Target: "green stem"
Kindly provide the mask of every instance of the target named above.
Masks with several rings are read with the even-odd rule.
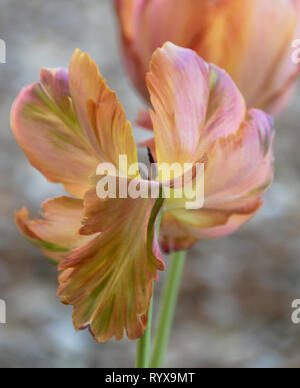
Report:
[[[151,368],[161,368],[163,365],[167,348],[168,345],[177,302],[181,281],[184,266],[186,259],[186,251],[182,251],[173,253],[172,261],[168,276],[167,278],[158,321],[157,331],[152,359],[150,364]]]
[[[153,302],[153,298],[152,296],[148,313],[148,326],[142,338],[139,339],[137,344],[136,363],[136,368],[149,368],[150,359],[151,341],[151,334],[152,320]]]
[[[150,361],[151,345],[151,338],[152,322],[153,310],[154,288],[153,284],[153,292],[148,312],[148,326],[142,338],[139,339],[137,343],[136,358],[136,368],[149,368]],[[156,205],[159,212],[158,214],[154,210],[154,217],[157,216],[157,220],[156,225],[155,232],[157,235],[157,239],[159,236],[159,234],[162,217],[162,212],[160,209],[162,205],[163,201],[160,192],[160,200],[157,201]]]

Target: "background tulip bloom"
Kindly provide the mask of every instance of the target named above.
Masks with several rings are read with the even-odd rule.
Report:
[[[137,90],[148,100],[149,96],[144,80],[149,68],[149,63],[153,52],[168,40],[177,45],[193,49],[209,63],[213,63],[226,70],[233,79],[245,97],[248,108],[259,108],[271,113],[277,113],[285,106],[293,88],[296,79],[299,74],[300,67],[292,62],[292,41],[300,36],[300,0],[135,0],[115,0],[122,37],[123,49],[127,70]]]
[[[262,204],[261,197],[273,178],[272,155],[273,136],[272,121],[263,111],[253,110],[247,113],[243,98],[231,79],[223,70],[205,63],[195,52],[168,43],[154,53],[147,81],[154,110],[149,112],[155,137],[148,144],[157,163],[192,163],[203,162],[205,166],[205,204],[203,210],[185,210],[185,199],[119,198],[102,199],[97,196],[95,175],[99,162],[109,162],[118,167],[119,155],[127,155],[129,164],[137,163],[137,152],[130,125],[116,96],[107,86],[93,61],[77,49],[73,56],[68,70],[42,70],[40,82],[25,88],[18,97],[12,109],[11,124],[17,140],[32,164],[52,182],[62,183],[67,191],[77,198],[62,197],[43,204],[44,220],[30,220],[26,208],[16,213],[16,220],[23,234],[49,257],[58,262],[60,271],[58,295],[64,303],[74,306],[73,320],[76,330],[88,328],[98,341],[104,342],[111,338],[122,339],[125,329],[130,340],[141,337],[147,326],[148,311],[158,270],[165,270],[156,236],[155,229],[159,212],[164,211],[160,239],[164,251],[186,248],[203,238],[214,238],[231,233],[252,217]],[[129,184],[133,178],[126,169],[122,174]]]

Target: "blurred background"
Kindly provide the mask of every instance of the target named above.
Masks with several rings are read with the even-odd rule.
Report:
[[[7,64],[0,64],[0,296],[7,304],[7,325],[0,325],[0,367],[133,367],[135,355],[135,343],[128,341],[97,344],[87,332],[75,333],[71,321],[71,308],[62,306],[55,296],[57,288],[57,270],[42,257],[39,251],[23,240],[14,224],[13,212],[25,205],[35,214],[44,200],[64,193],[60,187],[48,184],[42,176],[30,166],[15,141],[10,130],[9,115],[11,105],[21,87],[38,80],[40,66],[55,67],[67,66],[74,49],[78,47],[87,52],[96,60],[110,87],[116,90],[130,120],[134,120],[137,112],[143,105],[131,87],[121,64],[116,21],[111,0],[25,0],[0,0],[0,36],[7,44]],[[277,134],[276,149],[276,181],[266,196],[266,204],[256,218],[234,235],[218,241],[203,242],[190,251],[184,277],[166,367],[264,367],[300,367],[300,325],[294,325],[291,320],[291,304],[294,299],[300,299],[300,208],[299,204],[300,192],[300,86],[294,100],[276,123]],[[164,278],[162,275],[157,290],[158,295]],[[136,137],[141,138],[144,134],[136,130]]]

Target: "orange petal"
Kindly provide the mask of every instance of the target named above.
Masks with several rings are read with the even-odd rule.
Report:
[[[204,128],[201,134],[200,150],[200,154],[205,153],[217,138],[227,136],[238,131],[242,122],[245,120],[246,114],[246,107],[244,99],[231,77],[223,70],[214,65],[210,64],[209,67],[209,77],[210,91],[205,124]]]
[[[115,0],[115,3],[121,31],[125,64],[128,72],[134,84],[139,92],[148,100],[149,96],[145,87],[145,76],[149,69],[149,65],[153,53],[157,48],[162,46],[166,41],[170,41],[180,46],[187,47],[197,37],[201,23],[199,24],[199,16],[205,12],[206,7],[202,6],[208,1],[184,0],[163,0],[165,1],[155,0],[148,1],[142,0]]]
[[[41,81],[22,90],[14,104],[11,115],[11,125],[16,138],[32,165],[40,171],[50,182],[63,183],[66,189],[76,196],[82,196],[89,186],[88,178],[96,169],[98,162],[88,142],[84,139],[84,135],[79,127],[70,97],[67,71],[63,69],[53,70],[41,69]]]
[[[115,0],[122,37],[124,55],[128,73],[137,89],[145,98],[149,99],[144,86],[144,80],[152,54],[158,48],[168,41],[180,46],[192,49],[209,63],[213,63],[224,69],[230,74],[245,97],[248,108],[258,108],[263,109],[272,114],[279,112],[286,104],[300,72],[300,66],[293,63],[291,59],[292,51],[291,42],[299,37],[300,29],[300,0],[278,0],[275,7],[271,0],[250,0],[246,1],[228,0],[213,1],[209,0]]]
[[[151,69],[147,79],[148,88],[150,92],[152,104],[156,112],[150,112],[153,123],[157,157],[159,163],[187,163],[196,161],[201,133],[206,117],[209,95],[209,69],[205,62],[193,52],[190,50],[179,48],[170,43],[166,43],[162,49],[158,49],[154,54],[151,64]]]
[[[162,204],[162,200],[144,199],[99,199],[94,189],[86,194],[85,205],[85,226],[81,229],[82,234],[101,232],[100,236],[85,246],[74,251],[61,265],[60,287],[58,293],[64,303],[74,306],[73,318],[74,326],[78,331],[89,327],[91,332],[98,341],[105,342],[114,336],[118,340],[123,339],[125,329],[129,339],[136,339],[142,336],[147,324],[147,314],[153,290],[153,282],[157,277],[157,270],[164,270],[164,265],[158,247],[156,239],[155,226],[157,216]]]
[[[290,95],[296,80],[300,73],[300,66],[293,63],[291,59],[293,51],[292,44],[293,40],[299,37],[300,29],[300,0],[284,1],[280,1],[274,6],[273,2],[266,0],[252,0],[245,8],[247,21],[244,30],[244,44],[232,75],[246,99],[249,108],[256,107],[264,110],[271,114],[279,113],[285,106],[288,101],[287,95]]]
[[[195,162],[200,160],[216,139],[237,132],[246,115],[246,109],[244,99],[228,74],[215,66],[206,64],[195,52],[166,43],[163,48],[158,50],[154,53],[150,72],[148,76],[148,85],[155,112],[150,112],[153,122],[155,142],[158,161],[170,163],[179,162]],[[139,123],[145,126],[150,127],[146,112],[139,119]],[[151,141],[144,143],[152,146]]]
[[[83,211],[83,201],[66,197],[61,197],[46,202],[42,205],[43,215],[43,219],[30,220],[28,211],[24,208],[20,211],[16,212],[16,222],[21,232],[28,240],[39,248],[49,258],[58,263],[71,252],[72,249],[81,245],[89,241],[90,237],[81,236],[79,233]]]
[[[206,156],[205,166],[205,201],[203,209],[197,210],[188,210],[184,208],[184,201],[178,200],[178,206],[172,206],[172,200],[166,200],[167,215],[163,220],[161,232],[162,243],[164,250],[183,249],[201,239],[221,237],[234,232],[255,214],[262,204],[261,197],[273,180],[273,144],[274,134],[272,126],[273,122],[271,118],[261,111],[252,109],[249,113],[248,119],[236,134],[232,134],[224,138],[219,138]]]
[[[71,60],[69,74],[65,69],[51,70],[42,69],[40,83],[32,85],[24,89],[17,98],[12,110],[11,119],[12,128],[19,144],[23,149],[32,165],[45,175],[51,182],[62,183],[71,194],[81,198],[90,187],[89,180],[90,176],[95,175],[99,162],[110,162],[119,168],[119,155],[128,155],[128,165],[137,162],[137,152],[130,124],[126,118],[123,107],[119,104],[116,94],[109,89],[100,74],[96,64],[92,61],[88,55],[76,50]]]
[[[137,31],[135,24],[135,21],[139,23],[139,18],[142,14],[142,10],[145,4],[144,0],[140,1],[132,0],[114,0],[115,5],[121,29],[121,35],[125,66],[135,86],[142,96],[147,100],[149,99],[149,94],[146,86],[145,79],[146,73],[148,70],[152,52],[150,54],[149,58],[144,61],[144,59],[140,57],[138,50],[135,44],[135,39]]]
[[[199,239],[193,236],[189,231],[185,224],[178,220],[166,211],[163,215],[161,224],[160,233],[159,239],[161,248],[165,253],[170,253],[176,251],[187,250],[197,243]]]
[[[258,201],[254,206],[246,211],[240,213],[228,212],[218,212],[218,217],[213,216],[217,213],[203,210],[196,211],[198,214],[192,217],[193,220],[202,221],[196,226],[178,219],[169,213],[165,213],[161,227],[160,241],[163,251],[167,253],[174,251],[187,250],[201,240],[214,239],[220,238],[234,233],[250,220],[258,211],[262,207],[262,202]],[[186,214],[187,219],[190,215]]]
[[[83,53],[79,50],[76,50],[71,60],[69,68],[70,82],[70,89],[76,112],[80,125],[101,161],[113,163],[115,166],[119,166],[119,155],[128,155],[128,164],[137,163],[137,151],[130,124],[127,120],[123,107],[118,101],[115,93],[109,89],[96,64],[87,54]]]
[[[258,110],[253,110],[249,112],[248,119],[242,126],[239,132],[235,135],[231,135],[226,138],[220,138],[208,154],[207,159],[208,160],[205,172],[205,207],[217,209],[238,209],[256,201],[271,183],[273,178],[273,143],[274,137],[273,124],[273,120],[263,112]]]

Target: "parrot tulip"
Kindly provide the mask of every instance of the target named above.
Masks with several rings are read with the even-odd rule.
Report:
[[[261,196],[272,180],[273,138],[272,119],[260,110],[246,110],[244,99],[227,73],[213,65],[208,65],[193,51],[167,43],[154,53],[147,82],[153,108],[147,120],[151,119],[154,136],[148,143],[157,164],[169,163],[202,162],[205,166],[205,203],[203,208],[196,210],[186,210],[184,198],[100,198],[96,192],[97,168],[102,162],[117,165],[119,156],[126,155],[130,164],[137,164],[137,150],[129,123],[115,93],[108,88],[96,65],[89,56],[77,50],[73,56],[68,69],[42,69],[40,82],[24,88],[15,101],[11,115],[11,125],[16,138],[29,160],[50,182],[61,183],[73,197],[62,197],[48,201],[43,206],[43,218],[31,220],[25,208],[16,213],[16,221],[23,235],[53,261],[57,263],[60,270],[58,295],[64,303],[74,306],[73,320],[76,330],[88,328],[98,341],[105,342],[111,338],[122,339],[125,331],[131,340],[142,336],[147,326],[147,314],[153,291],[153,283],[157,278],[157,272],[165,269],[160,247],[166,252],[189,247],[201,239],[221,237],[235,231],[255,214],[262,204]],[[134,179],[142,180],[139,175],[133,177],[125,167],[118,179],[126,179],[128,184]],[[156,230],[158,215],[163,212],[159,246]]]
[[[209,63],[213,63],[226,70],[233,79],[245,98],[248,108],[260,108],[271,114],[279,113],[285,106],[287,102],[300,71],[300,65],[292,62],[292,41],[300,36],[300,0],[142,0],[115,0],[116,7],[121,31],[123,51],[127,70],[136,88],[144,98],[149,101],[149,94],[145,84],[145,76],[148,71],[152,53],[167,41],[194,50]]]

